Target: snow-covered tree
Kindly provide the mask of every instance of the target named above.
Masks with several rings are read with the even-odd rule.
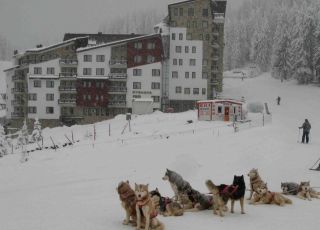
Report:
[[[32,135],[32,140],[36,142],[38,142],[42,140],[42,136],[41,123],[40,123],[38,118],[36,118],[34,122],[34,124],[33,131],[31,137]]]
[[[26,120],[25,120],[21,130],[19,131],[18,142],[18,146],[21,146],[21,150],[22,154],[21,162],[24,162],[28,160],[28,156],[26,148],[26,146],[28,143],[28,131],[27,127]]]
[[[5,136],[5,134],[3,126],[0,123],[0,157],[4,157],[3,156],[8,154],[8,150],[9,146]]]

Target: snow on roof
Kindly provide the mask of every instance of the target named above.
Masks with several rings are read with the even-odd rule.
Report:
[[[236,104],[243,104],[245,103],[239,100],[233,99],[215,99],[213,100],[204,100],[196,102],[198,103],[217,103],[228,102]]]
[[[59,79],[59,75],[29,75],[29,79]]]
[[[76,78],[81,79],[93,79],[100,80],[98,79],[102,80],[109,79],[109,77],[107,76],[79,76]]]
[[[153,102],[153,99],[151,98],[137,98],[132,100],[135,102]]]
[[[114,45],[124,43],[131,41],[138,40],[146,38],[154,37],[158,37],[161,35],[157,34],[152,34],[148,35],[145,35],[137,37],[125,39],[111,42],[102,44],[100,45],[88,47],[80,48],[77,49],[77,52],[83,52],[89,50],[96,49],[100,48]]]

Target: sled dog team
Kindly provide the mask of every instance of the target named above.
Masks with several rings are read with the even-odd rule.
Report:
[[[227,203],[231,199],[231,213],[234,213],[234,205],[235,201],[240,201],[241,213],[245,215],[244,206],[244,202],[246,187],[243,175],[241,176],[235,176],[231,185],[222,184],[218,185],[214,184],[210,179],[205,182],[210,194],[203,194],[196,190],[176,172],[167,169],[163,179],[169,182],[175,195],[174,198],[163,197],[157,188],[150,192],[148,185],[140,184],[135,184],[134,191],[130,186],[129,181],[124,182],[120,182],[117,188],[121,203],[126,213],[126,217],[122,224],[126,225],[130,224],[134,226],[138,229],[144,228],[146,230],[151,229],[160,230],[164,230],[164,224],[157,219],[158,214],[165,216],[181,216],[186,212],[213,209],[214,214],[223,217],[225,212],[228,211]],[[249,204],[275,204],[281,206],[288,204],[292,204],[291,200],[282,195],[295,195],[303,200],[314,198],[320,199],[320,193],[311,188],[310,182],[292,183],[281,183],[282,193],[272,192],[269,191],[267,185],[261,178],[257,169],[252,169],[248,174],[250,181],[250,189]]]

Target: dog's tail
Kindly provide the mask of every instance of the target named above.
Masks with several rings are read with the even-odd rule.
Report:
[[[207,180],[205,183],[210,192],[216,187],[212,181],[211,180]]]
[[[292,204],[292,200],[288,199],[290,198],[284,197],[285,201],[285,203],[290,204]]]

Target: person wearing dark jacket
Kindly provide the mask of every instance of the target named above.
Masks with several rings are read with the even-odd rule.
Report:
[[[307,145],[309,142],[309,134],[311,129],[311,125],[308,120],[309,119],[305,119],[305,121],[301,127],[299,127],[299,129],[303,129],[302,143],[306,142],[304,141],[306,140]]]

